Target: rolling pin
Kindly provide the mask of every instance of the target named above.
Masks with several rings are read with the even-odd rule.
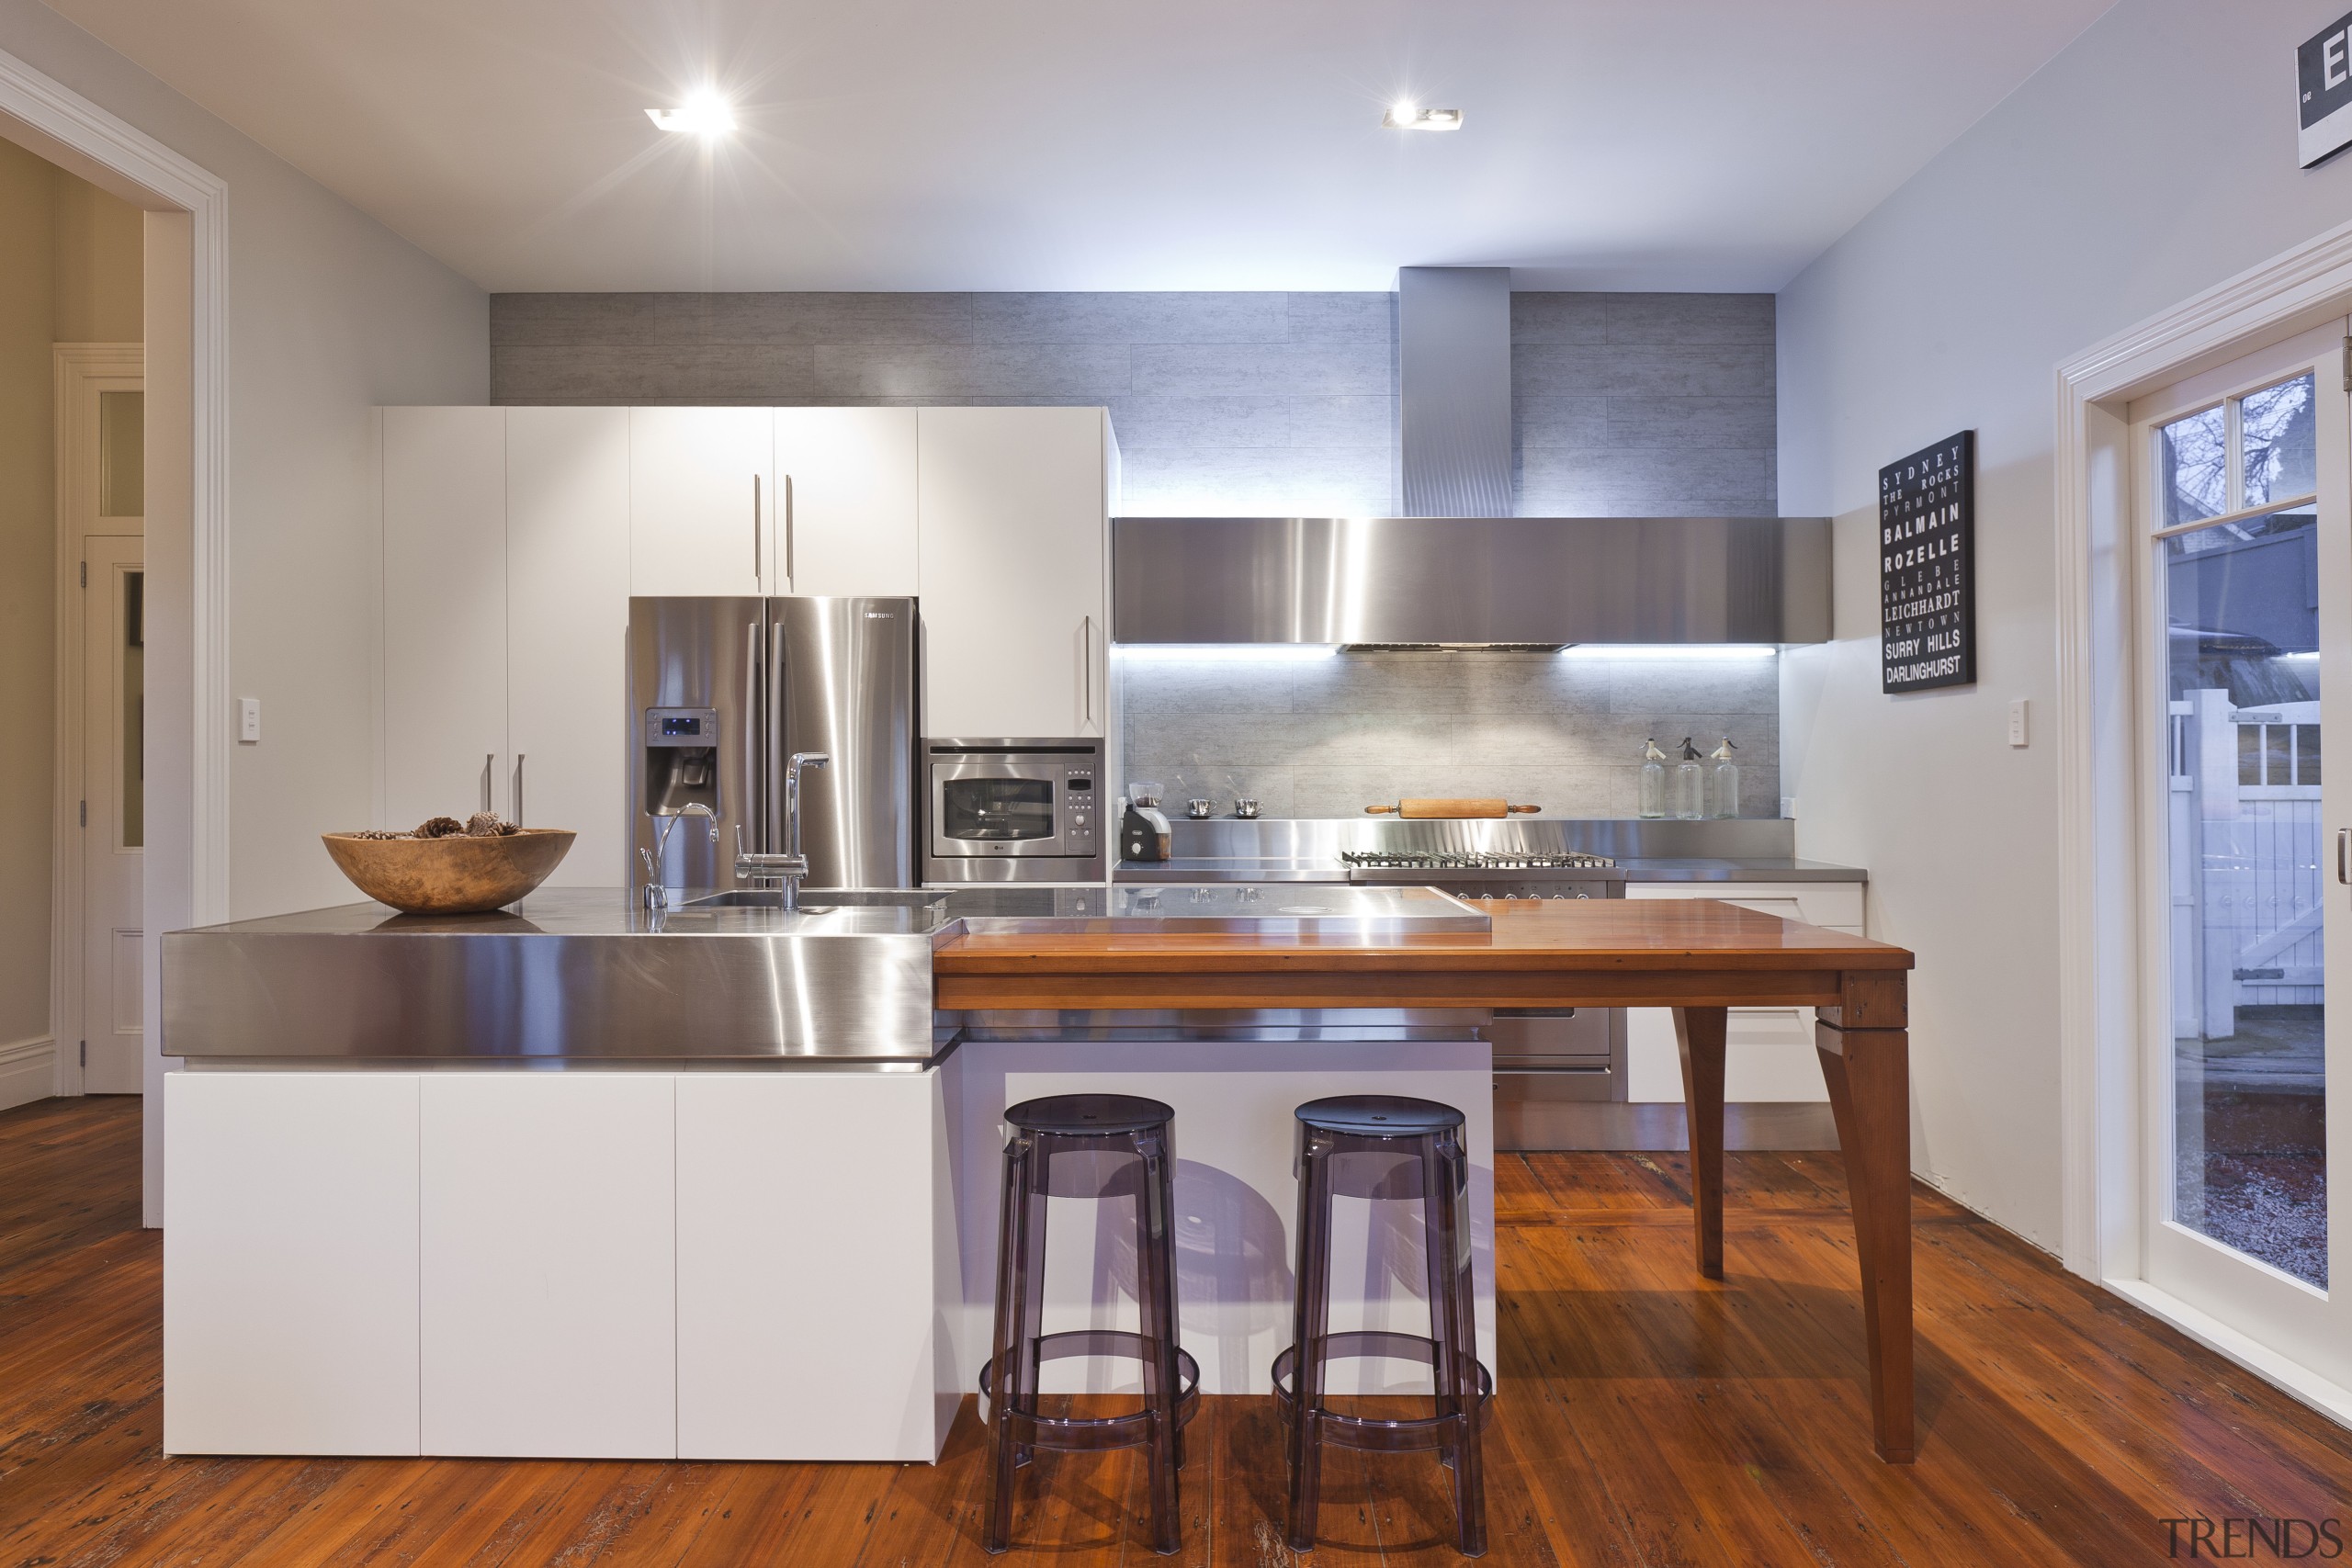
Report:
[[[1367,815],[1395,814],[1401,818],[1448,819],[1503,818],[1514,814],[1538,814],[1543,808],[1537,805],[1513,805],[1501,798],[1406,798],[1394,805],[1374,805],[1364,807]]]

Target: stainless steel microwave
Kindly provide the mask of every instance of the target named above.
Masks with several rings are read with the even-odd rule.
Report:
[[[1106,790],[1101,739],[1078,738],[1064,739],[940,739],[924,741],[924,881],[931,884],[1002,882],[1094,882],[1106,875]]]

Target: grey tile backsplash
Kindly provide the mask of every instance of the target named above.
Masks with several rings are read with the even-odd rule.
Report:
[[[1376,292],[509,294],[491,298],[492,400],[503,403],[1107,404],[1122,447],[1125,511],[1134,514],[1378,515],[1394,510],[1395,297]],[[1503,655],[1343,655],[1310,662],[1189,662],[1125,655],[1126,772],[1201,788],[1227,810],[1238,775],[1271,817],[1349,817],[1404,795],[1506,795],[1559,816],[1632,816],[1643,739],[1736,740],[1743,771],[1743,815],[1778,815],[1778,660],[1707,659],[1657,661]],[[1515,293],[1511,301],[1516,509],[1521,515],[1775,515],[1774,300],[1770,295]]]
[[[1237,793],[1253,795],[1266,817],[1346,818],[1406,795],[1504,796],[1557,817],[1633,817],[1644,742],[1654,734],[1668,751],[1688,734],[1706,751],[1728,736],[1742,767],[1742,816],[1779,815],[1779,691],[1777,657],[1702,656],[1649,660],[1589,655],[1453,654],[1340,654],[1315,660],[1202,659],[1130,650],[1123,652],[1125,779],[1157,779],[1172,803],[1204,795],[1225,815]]]

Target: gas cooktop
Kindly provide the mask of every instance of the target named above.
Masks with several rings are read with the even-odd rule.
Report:
[[[1576,852],[1341,852],[1350,883],[1380,885],[1425,884],[1462,897],[1481,899],[1622,897],[1625,874],[1608,857]]]

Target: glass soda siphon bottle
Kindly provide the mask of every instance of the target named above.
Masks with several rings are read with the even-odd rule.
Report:
[[[1713,817],[1719,818],[1736,818],[1740,812],[1740,790],[1739,769],[1731,755],[1736,749],[1726,736],[1710,757],[1713,763],[1709,780],[1709,795]]]
[[[1638,798],[1638,817],[1645,818],[1663,818],[1667,813],[1667,783],[1666,756],[1658,748],[1653,736],[1645,743],[1645,760],[1640,770]]]

